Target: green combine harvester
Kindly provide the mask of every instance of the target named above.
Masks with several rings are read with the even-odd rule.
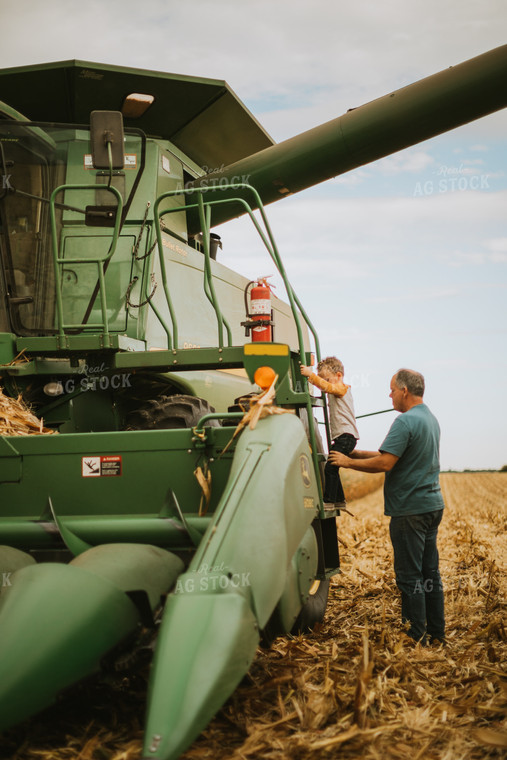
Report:
[[[504,46],[346,113],[340,118],[276,145],[224,82],[75,61],[0,70],[0,379],[5,409],[32,410],[37,435],[0,435],[0,733],[51,705],[74,684],[106,668],[157,635],[151,671],[143,757],[155,760],[175,759],[191,744],[247,673],[260,641],[310,629],[324,616],[330,578],[340,569],[335,514],[324,510],[320,471],[325,451],[316,428],[315,410],[324,400],[312,396],[298,366],[320,356],[319,339],[288,280],[264,211],[269,203],[507,106],[507,50]],[[242,214],[249,215],[258,232],[260,271],[276,266],[286,286],[286,301],[271,297],[263,278],[253,283],[222,265],[216,255],[222,242],[211,229]]]

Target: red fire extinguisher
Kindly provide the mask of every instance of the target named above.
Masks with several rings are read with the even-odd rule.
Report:
[[[273,326],[271,304],[271,287],[265,276],[249,283],[245,290],[245,299],[247,316],[249,321],[242,323],[246,329],[247,336],[251,329],[251,338],[253,342],[269,342],[273,340],[272,329]],[[250,297],[250,308],[248,308],[248,293]]]

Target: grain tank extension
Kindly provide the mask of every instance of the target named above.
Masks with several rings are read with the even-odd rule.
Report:
[[[507,106],[507,50],[504,46],[351,111],[344,116],[276,145],[224,82],[76,61],[0,70],[0,369],[4,433],[0,438],[0,577],[9,581],[0,588],[0,733],[53,704],[69,687],[125,658],[125,652],[157,639],[151,672],[143,758],[170,760],[183,753],[232,693],[253,661],[259,641],[311,628],[324,616],[330,578],[340,569],[335,513],[324,511],[320,473],[324,450],[314,417],[316,407],[324,407],[322,398],[312,396],[298,366],[320,356],[319,338],[287,278],[263,205]],[[241,214],[249,215],[259,234],[259,279],[254,296],[265,302],[261,313],[245,307],[253,283],[219,263],[221,244],[212,227]],[[275,265],[286,286],[285,300],[271,296],[261,276]],[[258,422],[234,434],[246,412]]]

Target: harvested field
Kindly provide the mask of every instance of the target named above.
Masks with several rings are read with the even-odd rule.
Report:
[[[505,616],[506,576],[507,473],[445,473],[441,480],[447,507],[440,533],[441,571],[445,587],[448,645],[434,648],[406,647],[400,627],[398,594],[394,583],[387,519],[382,514],[382,492],[380,488],[349,504],[354,517],[345,514],[338,520],[343,572],[332,581],[327,618],[319,631],[305,637],[278,639],[269,650],[260,649],[250,672],[232,698],[184,756],[184,760],[286,760],[328,760],[339,755],[342,760],[364,758],[374,760],[480,760],[507,756],[507,638]],[[134,675],[95,685],[5,736],[0,755],[17,760],[139,760],[146,668]],[[354,488],[366,490],[366,481],[347,473],[346,489],[350,500]]]
[[[356,501],[371,493],[376,491],[383,486],[384,480],[384,473],[371,474],[356,472],[352,470],[341,470],[340,475],[346,498],[348,502]]]

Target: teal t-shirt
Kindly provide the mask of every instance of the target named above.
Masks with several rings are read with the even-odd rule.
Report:
[[[444,504],[439,481],[439,452],[440,430],[437,420],[425,404],[418,404],[396,418],[379,450],[400,457],[392,469],[386,473],[384,488],[385,514],[391,516],[419,514],[444,509]]]

